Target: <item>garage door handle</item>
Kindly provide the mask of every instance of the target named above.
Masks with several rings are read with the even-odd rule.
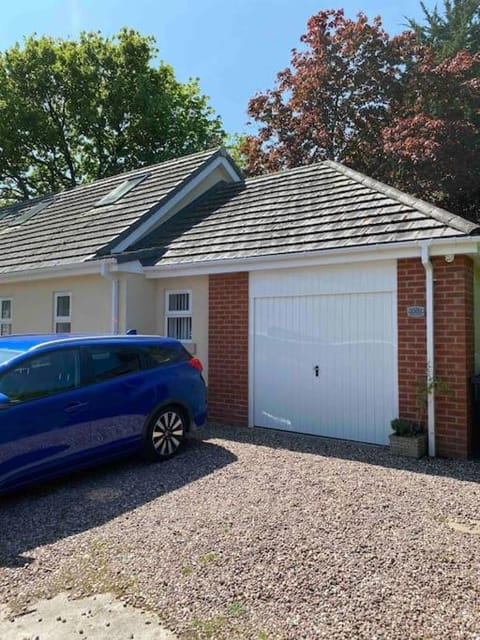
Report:
[[[315,367],[314,365],[314,369],[315,377],[318,377],[319,375],[319,367],[317,364]]]

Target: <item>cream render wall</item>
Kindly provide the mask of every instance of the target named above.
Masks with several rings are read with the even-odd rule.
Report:
[[[72,332],[103,333],[111,332],[111,284],[104,278],[94,275],[4,284],[0,284],[0,297],[10,297],[13,301],[13,332],[18,333],[36,332],[43,333],[53,331],[54,313],[54,292],[68,292],[72,294]]]
[[[122,274],[120,280],[120,303],[119,332],[124,333],[130,329],[136,329],[138,333],[149,334],[154,334],[158,333],[157,329],[156,312],[156,282],[148,280],[142,274]]]
[[[13,300],[13,333],[45,333],[54,331],[54,292],[68,292],[72,294],[72,333],[110,333],[112,324],[111,304],[112,294],[112,284],[110,280],[97,275],[92,275],[14,283],[0,284],[0,297],[7,297]],[[205,379],[208,380],[208,303],[209,283],[208,276],[156,279],[147,279],[143,274],[118,274],[119,288],[119,333],[124,333],[129,329],[136,329],[140,333],[165,335],[165,296],[167,290],[187,289],[192,291],[192,344],[184,345],[200,358],[204,366]]]
[[[166,291],[171,290],[192,290],[192,341],[193,345],[185,344],[187,349],[193,346],[192,350],[201,361],[204,366],[204,376],[208,384],[208,305],[209,283],[208,276],[198,276],[194,277],[170,278],[151,280],[156,283],[156,334],[165,335],[165,301]]]

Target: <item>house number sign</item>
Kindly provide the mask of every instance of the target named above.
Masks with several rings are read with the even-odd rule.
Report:
[[[417,318],[423,318],[425,315],[425,307],[423,306],[410,306],[408,307],[407,308],[407,315],[408,317]]]

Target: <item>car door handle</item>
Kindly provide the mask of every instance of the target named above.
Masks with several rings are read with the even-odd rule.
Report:
[[[64,410],[66,411],[64,412],[71,414],[76,412],[89,405],[88,404],[87,402],[83,402],[79,401],[77,402],[76,402],[66,406]]]

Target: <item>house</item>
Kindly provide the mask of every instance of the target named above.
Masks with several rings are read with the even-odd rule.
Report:
[[[473,431],[470,401],[470,377],[480,365],[479,281],[479,226],[330,161],[246,180],[222,148],[179,158],[0,210],[0,333],[49,332],[124,332],[128,330],[177,336],[204,361],[209,389],[210,417],[217,421],[302,432],[386,445],[392,417],[414,418],[428,416],[429,454],[465,458],[472,454]],[[452,393],[431,397],[427,408],[417,406],[418,385],[428,371],[448,384]]]

